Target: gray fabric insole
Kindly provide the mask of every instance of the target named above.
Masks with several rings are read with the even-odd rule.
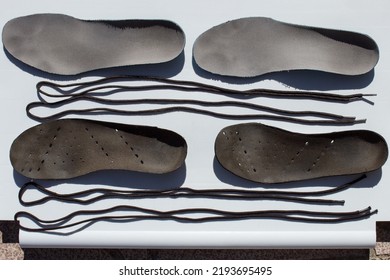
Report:
[[[388,155],[388,147],[383,137],[372,131],[360,130],[337,132],[322,134],[300,134],[257,123],[246,123],[226,127],[220,131],[215,142],[215,152],[217,160],[227,170],[242,178],[261,183],[279,183],[339,175],[347,175],[364,173],[378,169],[386,162]]]
[[[12,165],[17,172],[29,178],[38,179],[66,179],[76,177],[100,170],[126,170],[160,174],[171,172],[179,168],[184,162],[187,152],[187,146],[185,140],[175,132],[154,127],[130,125],[78,119],[64,119],[38,125],[28,129],[15,139],[10,150],[10,158]]]
[[[163,63],[173,60],[182,53],[185,43],[185,35],[181,28],[173,22],[162,20],[129,20],[105,21],[101,20],[91,21],[77,19],[66,15],[56,14],[35,14],[13,19],[6,23],[3,29],[2,38],[5,49],[14,57],[28,65],[49,73],[67,75],[74,75],[93,70],[113,67]]]
[[[193,48],[194,59],[198,66],[211,73],[228,76],[245,77],[253,77],[272,72],[295,70],[315,70],[347,75],[358,75],[366,73],[373,69],[379,58],[379,51],[375,42],[369,37],[360,33],[305,26],[294,25],[276,21],[270,18],[255,17],[251,18],[243,18],[227,22],[209,29],[198,37]]]

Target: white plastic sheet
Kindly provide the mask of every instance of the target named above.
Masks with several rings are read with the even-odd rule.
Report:
[[[368,119],[366,123],[353,126],[311,126],[273,121],[263,121],[264,123],[303,133],[319,133],[351,129],[372,129],[390,140],[390,130],[386,122],[390,102],[387,88],[390,71],[390,20],[388,16],[389,5],[387,1],[280,1],[148,1],[49,1],[43,0],[28,2],[15,0],[3,5],[0,14],[0,26],[15,17],[41,12],[62,13],[85,19],[168,19],[180,25],[186,34],[186,46],[183,55],[176,64],[168,69],[159,69],[157,74],[183,80],[190,80],[239,89],[259,87],[281,89],[303,89],[333,91],[346,94],[359,92],[379,95],[370,99],[375,105],[360,101],[348,104],[328,103],[314,101],[255,98],[246,101],[293,110],[318,110]],[[378,214],[366,220],[335,224],[319,224],[266,220],[231,221],[194,224],[169,221],[144,221],[124,223],[101,222],[64,234],[33,233],[21,231],[20,242],[23,247],[152,247],[156,248],[171,247],[275,248],[330,247],[373,247],[375,243],[375,222],[390,220],[390,211],[388,201],[390,180],[389,163],[380,170],[369,174],[368,178],[353,188],[328,197],[347,200],[345,206],[321,206],[272,201],[230,201],[203,199],[153,199],[136,201],[116,200],[105,200],[90,206],[71,205],[57,202],[51,202],[27,209],[19,204],[17,196],[19,187],[27,180],[14,172],[9,161],[9,148],[12,142],[21,132],[38,123],[25,116],[26,103],[36,100],[35,84],[44,78],[12,59],[3,52],[0,56],[0,69],[2,84],[2,109],[0,113],[1,129],[0,161],[2,182],[0,186],[0,220],[10,220],[17,211],[26,210],[46,219],[57,218],[79,209],[99,209],[119,204],[128,204],[165,210],[186,207],[209,207],[234,211],[264,209],[301,209],[321,211],[352,211],[370,206],[379,210]],[[197,36],[211,27],[229,20],[249,16],[264,16],[291,23],[352,31],[368,34],[377,42],[380,52],[380,60],[374,71],[358,77],[343,77],[324,73],[296,72],[270,74],[247,81],[231,79],[217,80],[195,66],[192,60],[192,46]],[[71,192],[98,186],[132,188],[155,188],[188,186],[194,188],[220,188],[233,187],[260,188],[255,184],[236,178],[225,171],[214,159],[214,138],[223,127],[242,121],[225,120],[187,113],[173,113],[164,115],[146,117],[102,116],[88,117],[101,120],[157,126],[175,131],[186,139],[189,147],[185,166],[167,177],[121,172],[103,172],[67,181],[43,182],[57,192]],[[231,100],[231,97],[200,93],[188,93],[169,91],[127,93],[127,97],[155,97],[186,98],[212,100]],[[338,177],[277,186],[283,188],[302,190],[340,185],[348,181],[352,177]],[[243,113],[239,108],[229,108],[230,113]],[[145,74],[142,67],[133,71]],[[97,75],[82,80],[98,79]],[[267,188],[275,186],[260,186]]]

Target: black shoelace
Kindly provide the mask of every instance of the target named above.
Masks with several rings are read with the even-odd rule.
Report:
[[[107,89],[119,91],[140,91],[166,89],[193,92],[201,92],[232,96],[237,95],[244,96],[248,98],[253,97],[291,98],[302,99],[311,99],[329,102],[338,102],[347,103],[357,101],[365,101],[372,104],[364,97],[375,96],[377,94],[352,94],[346,95],[313,91],[283,90],[274,90],[262,88],[258,88],[247,90],[240,90],[232,89],[210,85],[198,82],[190,81],[176,80],[164,78],[143,76],[113,76],[87,82],[65,84],[61,84],[45,81],[37,83],[36,87],[38,92],[44,93],[42,87],[49,87],[63,93],[76,95],[78,94],[82,95],[86,94],[92,90],[95,91],[103,89]],[[145,81],[158,83],[158,85],[131,86],[117,85],[105,85],[111,83],[120,81]],[[48,96],[54,97],[56,96],[45,93]],[[88,87],[94,87],[89,90]]]
[[[297,210],[272,210],[250,211],[241,211],[239,212],[219,210],[207,208],[189,208],[176,210],[162,211],[151,209],[127,205],[119,205],[114,207],[98,210],[84,210],[76,211],[70,214],[57,219],[49,220],[41,219],[30,213],[23,211],[16,213],[14,217],[16,221],[22,218],[28,218],[40,227],[33,228],[20,225],[21,229],[32,232],[47,232],[69,228],[85,224],[90,224],[101,221],[107,221],[126,222],[143,220],[171,220],[184,223],[201,223],[219,221],[233,221],[253,219],[269,219],[311,223],[338,223],[368,218],[378,212],[377,210],[371,210],[371,206],[361,210],[346,212],[330,212]],[[111,215],[116,211],[126,211],[135,212],[138,214],[120,215]],[[87,218],[79,221],[71,222],[74,218],[82,216],[89,216],[92,215],[102,215],[97,217]],[[210,215],[203,217],[188,217],[192,214],[205,214]]]
[[[166,211],[162,211],[126,205],[119,205],[111,208],[99,210],[80,210],[58,219],[52,220],[43,220],[25,211],[19,212],[15,215],[15,220],[23,217],[32,220],[40,228],[31,228],[21,225],[22,229],[29,231],[52,231],[100,221],[159,220],[172,220],[180,222],[192,222],[196,223],[223,220],[266,219],[276,219],[292,221],[323,223],[336,223],[366,218],[376,213],[369,208],[362,210],[350,212],[325,212],[294,210],[271,210],[235,212],[216,210],[217,209],[194,208]],[[313,199],[308,197],[328,195],[343,191],[365,178],[365,174],[356,179],[340,186],[324,190],[308,191],[243,190],[239,189],[209,189],[197,190],[189,188],[162,190],[124,190],[100,188],[96,188],[74,193],[60,194],[49,190],[35,182],[29,182],[22,186],[19,193],[19,202],[25,206],[32,206],[45,203],[52,200],[57,201],[85,205],[109,198],[122,199],[169,198],[176,198],[180,197],[240,200],[279,200],[300,203],[306,203],[336,205],[344,205],[344,200]],[[119,210],[137,212],[137,214],[117,216],[110,215],[84,219],[84,220],[67,224],[65,224],[77,216],[92,215],[105,215]],[[32,188],[46,195],[42,198],[28,201],[23,200],[24,193]],[[198,218],[182,216],[190,214],[208,214],[209,216]],[[95,195],[91,198],[84,198]]]
[[[195,189],[184,187],[175,189],[159,190],[131,190],[100,188],[93,188],[83,191],[72,193],[62,194],[52,191],[33,181],[25,183],[20,189],[18,197],[20,202],[23,206],[33,206],[45,203],[49,201],[55,201],[87,205],[101,200],[113,198],[118,199],[133,199],[156,198],[166,197],[171,198],[177,198],[181,197],[192,198],[201,197],[205,198],[226,199],[259,200],[280,200],[304,203],[343,205],[345,201],[341,200],[318,199],[306,198],[315,196],[315,197],[333,194],[347,189],[366,178],[365,174],[355,179],[340,186],[324,190],[310,191],[291,191],[269,190],[222,189]],[[36,190],[47,196],[37,199],[28,201],[24,200],[24,195],[29,190]],[[93,196],[95,197],[83,199],[82,198]]]
[[[347,125],[365,123],[364,119],[358,120],[354,117],[345,116],[323,112],[313,111],[295,111],[279,109],[240,101],[209,101],[182,99],[127,99],[117,100],[99,97],[103,95],[108,95],[119,92],[128,91],[170,89],[174,90],[207,92],[216,94],[250,96],[294,98],[304,98],[335,102],[350,102],[358,100],[364,100],[365,95],[361,94],[347,95],[300,91],[280,91],[264,89],[255,89],[242,91],[229,89],[188,81],[180,81],[160,78],[125,76],[100,79],[94,81],[69,84],[60,84],[44,81],[37,84],[37,91],[40,101],[28,104],[26,110],[29,117],[35,120],[42,121],[56,119],[72,114],[84,115],[103,114],[112,114],[132,116],[153,115],[175,112],[184,112],[208,115],[213,117],[238,120],[245,119],[255,119],[285,121],[303,124],[330,125]],[[102,107],[64,110],[47,116],[40,116],[32,112],[36,108],[58,108],[79,101],[87,101],[100,104],[110,105],[169,104],[174,106],[155,109],[137,110],[125,110]],[[206,107],[226,107],[231,106],[267,112],[272,114],[229,114],[191,107],[181,105],[196,105]],[[151,85],[135,86],[113,85],[109,83],[122,80],[129,81],[147,81],[160,83]],[[52,102],[46,101],[44,97],[60,98],[63,100]],[[45,87],[55,90],[59,94],[51,94],[45,91]],[[305,119],[299,117],[312,117],[320,119]]]

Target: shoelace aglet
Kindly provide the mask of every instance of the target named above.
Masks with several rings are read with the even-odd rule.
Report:
[[[372,101],[366,98],[367,97],[377,96],[377,94],[357,94],[353,96],[350,99],[351,102],[356,101],[364,101],[369,104],[372,105],[376,104]]]

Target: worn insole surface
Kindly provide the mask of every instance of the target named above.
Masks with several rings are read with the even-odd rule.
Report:
[[[183,50],[185,42],[185,36],[181,28],[173,22],[162,20],[130,20],[92,21],[82,20],[62,14],[35,14],[13,19],[6,23],[3,29],[2,38],[5,49],[14,57],[28,65],[49,73],[67,75],[74,75],[93,70],[114,67],[147,64],[154,64],[167,62],[177,57]]]
[[[376,43],[368,36],[358,33],[289,24],[262,17],[255,17],[251,18],[243,18],[227,22],[209,29],[198,37],[193,48],[194,59],[198,66],[207,71],[215,74],[240,77],[252,77],[272,72],[295,70],[315,70],[347,75],[357,75],[366,73],[373,69],[379,58],[379,52]]]
[[[378,169],[387,161],[388,149],[385,139],[373,131],[361,130],[347,131],[324,134],[305,134],[295,133],[258,123],[246,123],[226,127],[219,132],[215,144],[215,153],[218,161],[227,170],[243,178],[260,183],[278,183],[294,181],[331,176],[364,173]]]
[[[126,170],[160,174],[177,170],[184,162],[187,151],[187,146],[185,140],[175,132],[154,127],[130,125],[77,119],[65,119],[38,125],[26,130],[14,140],[10,152],[11,163],[17,172],[27,177],[35,179],[67,179],[83,175],[94,171],[105,170]]]

